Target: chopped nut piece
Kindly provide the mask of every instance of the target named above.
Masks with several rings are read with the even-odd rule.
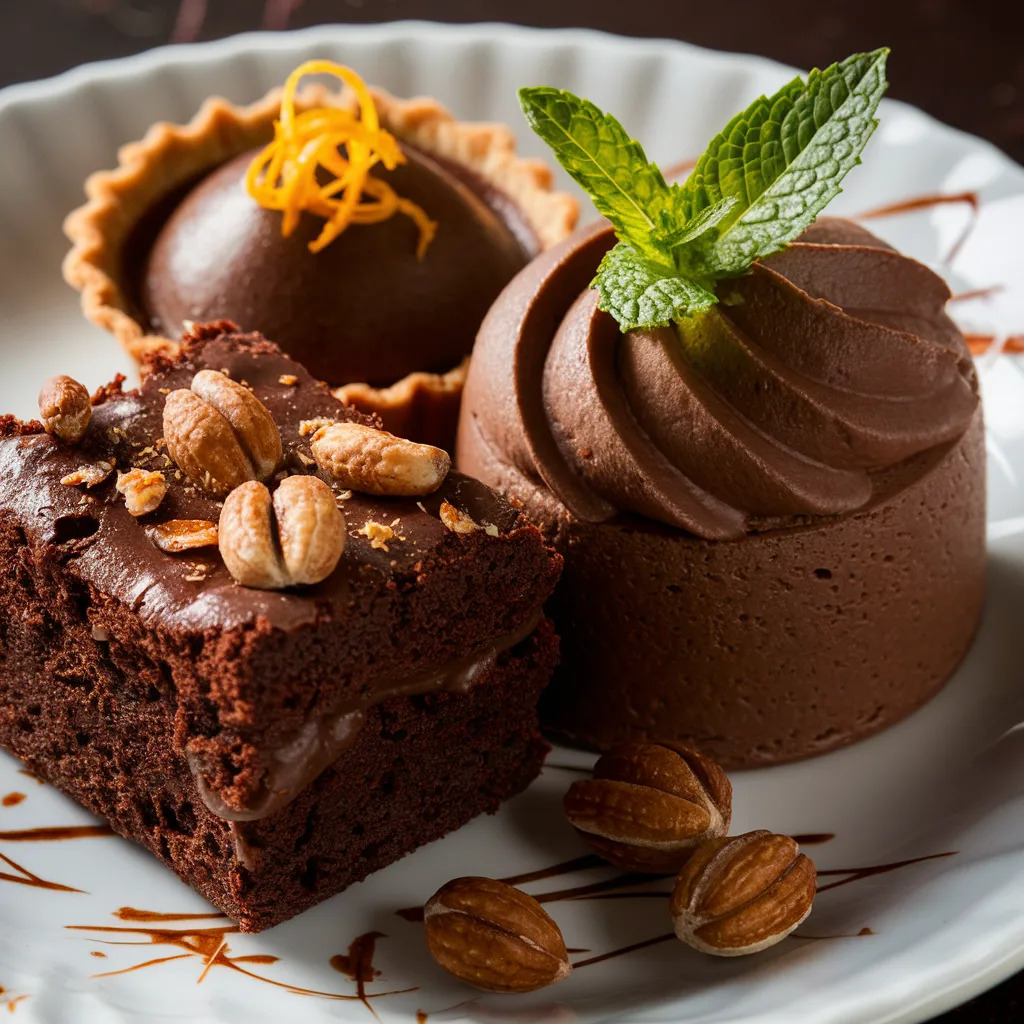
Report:
[[[81,439],[91,419],[92,408],[89,394],[83,385],[66,375],[59,375],[48,380],[39,391],[38,402],[41,420],[47,432],[70,444],[74,444]]]
[[[333,491],[317,476],[291,476],[280,483],[272,498],[265,486],[255,481],[246,482],[233,490],[225,501],[220,520],[220,552],[231,575],[242,585],[262,589],[280,589],[288,586],[319,583],[333,572],[343,552],[345,535],[344,517],[335,503]]]
[[[486,523],[484,526],[484,530],[487,535],[493,537],[497,537],[501,535],[499,529],[496,524]]]
[[[382,549],[386,552],[389,551],[388,542],[394,538],[394,527],[371,520],[366,522],[357,533],[370,539],[372,549]]]
[[[481,877],[465,877],[448,882],[427,903],[424,909],[426,941],[431,954],[441,967],[463,982],[485,991],[511,993],[530,992],[564,979],[572,970],[563,937],[557,925],[534,898],[503,882]]]
[[[190,390],[180,389],[167,396],[163,414],[163,429],[169,453],[175,462],[195,484],[214,494],[224,494],[245,481],[265,479],[272,475],[281,459],[282,447],[279,430],[265,407],[251,392],[225,375],[211,370],[202,370],[193,377]]]
[[[369,494],[395,496],[413,496],[433,493],[442,484],[450,468],[450,459],[447,453],[436,447],[416,443],[358,423],[340,422],[320,427],[314,434],[311,444],[312,453],[321,470],[346,487]]]
[[[679,874],[669,903],[677,937],[695,949],[718,956],[737,956],[757,952],[776,944],[797,928],[810,913],[816,891],[816,869],[792,838],[761,830],[735,837],[709,839],[698,845]]]
[[[731,785],[719,764],[692,749],[673,743],[635,742],[622,745],[604,754],[595,765],[593,778],[573,782],[564,798],[564,810],[570,822],[597,853],[616,866],[628,871],[667,874],[678,872],[699,842],[727,834],[731,816]]]
[[[450,531],[461,534],[474,533],[482,528],[471,516],[445,501],[440,506],[439,515],[442,523]]]
[[[91,488],[103,482],[112,472],[115,465],[111,462],[101,461],[93,465],[82,466],[77,470],[63,477],[60,482],[64,485],[73,486],[85,485],[87,488]]]
[[[161,550],[168,553],[178,553],[190,549],[218,545],[218,525],[209,520],[171,520],[164,523],[145,527],[145,532],[150,541]]]
[[[162,472],[133,469],[127,473],[119,473],[116,488],[125,498],[126,508],[132,516],[138,517],[154,511],[161,503],[167,492],[166,480]]]
[[[292,387],[298,383],[298,377],[292,374],[282,374],[279,378],[279,383],[285,386]]]
[[[334,424],[336,421],[326,417],[320,417],[301,421],[299,425],[299,435],[305,438],[315,433],[322,428]]]

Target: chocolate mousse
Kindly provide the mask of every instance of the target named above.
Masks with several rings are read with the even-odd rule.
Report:
[[[542,704],[542,721],[571,740],[600,749],[641,738],[688,743],[730,767],[752,767],[819,754],[881,729],[923,704],[949,678],[972,643],[983,600],[985,568],[985,452],[976,376],[964,338],[943,310],[950,294],[942,279],[850,221],[823,218],[806,227],[816,209],[784,226],[802,232],[789,246],[745,229],[739,200],[713,178],[718,165],[704,160],[680,190],[623,143],[621,161],[635,160],[672,210],[718,195],[726,199],[706,215],[720,226],[681,254],[635,236],[623,243],[623,219],[583,231],[523,270],[492,307],[478,337],[460,423],[456,463],[522,505],[564,553],[567,567],[550,609],[564,640],[562,663]],[[734,119],[752,124],[790,103],[796,118],[826,76],[841,77],[851,94],[884,65],[884,50],[845,61]],[[571,107],[591,122],[603,117],[606,137],[629,139],[613,119],[569,94],[534,89],[532,120]],[[736,253],[735,235],[760,259],[716,273]],[[671,316],[663,297],[699,308]],[[689,245],[705,225],[676,228]]]
[[[423,256],[417,252],[417,226],[406,217],[394,216],[378,224],[351,227],[318,253],[308,249],[323,225],[312,215],[303,212],[296,232],[282,236],[280,213],[263,208],[246,192],[244,179],[257,151],[243,152],[193,188],[161,228],[146,256],[138,298],[153,331],[172,336],[185,320],[202,321],[223,317],[262,330],[319,378],[335,384],[358,381],[384,387],[418,370],[444,373],[468,355],[481,320],[503,286],[540,250],[535,234],[515,210],[509,211],[510,224],[472,187],[426,155],[404,146],[407,162],[388,172],[377,167],[372,172],[427,212],[438,227]]]
[[[517,500],[546,528],[566,557],[566,570],[550,610],[563,637],[562,662],[541,709],[548,727],[599,750],[639,737],[691,743],[730,767],[752,767],[821,753],[893,724],[933,695],[956,668],[972,641],[984,595],[984,435],[974,373],[965,342],[943,310],[949,291],[938,277],[850,222],[822,218],[798,243],[727,285],[739,301],[717,306],[691,335],[664,329],[621,334],[587,286],[613,235],[607,227],[592,228],[535,261],[502,296],[483,325],[467,387],[457,451],[457,465]]]

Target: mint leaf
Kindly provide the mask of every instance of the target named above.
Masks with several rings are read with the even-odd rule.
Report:
[[[754,260],[771,254],[802,233],[838,192],[844,175],[860,161],[860,154],[877,125],[874,115],[886,86],[885,65],[889,49],[854,55],[821,71],[813,69],[805,83],[798,77],[770,98],[762,97],[735,118],[713,140],[682,187],[682,220],[688,221],[731,197],[737,202],[712,231],[706,232],[682,264],[714,278],[742,274]]]
[[[598,290],[600,297],[599,308],[615,317],[624,332],[641,327],[658,327],[705,311],[717,302],[714,292],[699,282],[680,276],[674,265],[652,260],[628,243],[618,242],[603,258],[592,286]]]
[[[614,117],[603,112],[592,103],[563,90],[547,87],[521,88],[519,95],[524,113],[531,127],[548,144],[563,167],[590,196],[597,210],[611,222],[618,237],[651,256],[665,255],[667,251],[658,238],[660,234],[677,226],[677,216],[665,217],[682,199],[680,186],[669,187],[657,166],[648,160],[640,143],[630,137]]]
[[[730,121],[710,144],[684,185],[670,184],[618,121],[588,101],[562,90],[546,87],[520,89],[520,100],[529,124],[549,144],[562,166],[590,195],[597,210],[611,222],[619,243],[606,255],[592,284],[601,293],[600,308],[614,315],[624,330],[681,320],[708,310],[716,301],[714,281],[744,273],[755,260],[779,250],[803,232],[840,189],[845,174],[855,165],[877,124],[874,115],[887,84],[884,71],[889,49],[882,48],[810,73],[805,83],[799,76],[769,98],[761,97]]]
[[[662,211],[660,215],[658,238],[661,246],[668,249],[673,249],[686,243],[694,241],[719,224],[738,203],[738,198],[730,196],[704,209],[689,220],[682,218],[677,211]],[[683,195],[681,190],[673,197],[677,207]]]

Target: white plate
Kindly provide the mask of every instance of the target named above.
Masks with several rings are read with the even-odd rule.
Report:
[[[953,682],[927,707],[877,738],[811,762],[735,776],[735,828],[837,834],[809,851],[826,872],[951,853],[822,892],[801,934],[829,940],[791,938],[765,955],[734,961],[711,960],[669,941],[578,970],[566,983],[528,997],[479,996],[446,978],[424,951],[420,926],[396,916],[457,874],[513,875],[571,859],[586,852],[560,815],[560,796],[574,774],[554,765],[585,764],[588,758],[556,749],[541,780],[494,818],[479,819],[295,920],[259,936],[192,934],[225,922],[177,919],[150,926],[112,916],[124,905],[178,916],[209,912],[203,901],[140,850],[116,838],[23,842],[0,836],[0,1002],[12,1004],[17,1021],[38,1022],[355,1020],[408,1020],[420,1009],[432,1020],[850,1022],[918,1021],[954,1004],[1024,966],[1024,646],[1020,642],[1024,588],[1024,376],[1013,358],[990,356],[982,360],[990,436],[991,573],[987,612],[978,642]],[[136,138],[157,118],[186,119],[212,91],[242,102],[255,99],[302,60],[315,55],[343,60],[398,94],[432,93],[465,118],[501,118],[517,128],[527,151],[542,153],[517,112],[516,87],[540,82],[568,87],[615,111],[665,164],[697,154],[714,131],[757,93],[778,88],[790,72],[773,63],[670,43],[618,39],[583,31],[543,32],[496,26],[443,27],[407,22],[384,26],[320,28],[290,35],[252,35],[81,69],[50,82],[14,87],[0,98],[0,408],[31,416],[38,382],[56,371],[71,373],[93,387],[129,365],[111,339],[80,320],[76,296],[60,281],[61,217],[79,201],[85,173],[111,164],[117,144]],[[852,213],[925,193],[979,193],[979,220],[947,273],[958,291],[1005,283],[1002,294],[954,307],[963,324],[978,332],[1024,329],[1024,287],[1019,270],[1019,239],[1024,227],[1024,173],[991,146],[938,124],[904,105],[885,103],[881,128],[834,209]],[[669,928],[663,899],[563,900],[550,905],[578,961],[662,934]],[[89,823],[87,815],[0,754],[0,794],[24,793],[24,801],[0,808],[0,832]],[[969,207],[952,203],[871,224],[919,259],[938,263],[969,220]],[[329,959],[369,931],[380,931],[367,1004]],[[597,868],[526,884],[536,894],[614,879],[614,871]],[[82,892],[18,884],[30,875]],[[280,985],[335,994],[337,999],[301,994]],[[841,873],[822,876],[823,885],[852,877]],[[97,976],[161,959],[130,973]]]

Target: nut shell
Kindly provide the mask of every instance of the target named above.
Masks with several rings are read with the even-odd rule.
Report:
[[[736,956],[757,952],[776,944],[796,929],[810,913],[816,891],[816,870],[810,859],[800,852],[795,839],[761,830],[734,837],[707,840],[698,846],[678,876],[669,904],[677,937],[695,949],[718,956]]]
[[[573,782],[562,803],[567,817],[581,835],[604,859],[625,870],[653,874],[673,874],[681,868],[696,845],[706,839],[726,835],[731,819],[731,786],[721,766],[697,751],[679,744],[636,742],[618,746],[601,757],[594,768],[594,777]]]
[[[534,991],[567,977],[572,969],[562,935],[557,925],[534,898],[505,883],[483,877],[462,877],[447,883],[426,903],[424,915],[427,945],[434,959],[447,971],[464,982],[485,991],[511,993]]]

